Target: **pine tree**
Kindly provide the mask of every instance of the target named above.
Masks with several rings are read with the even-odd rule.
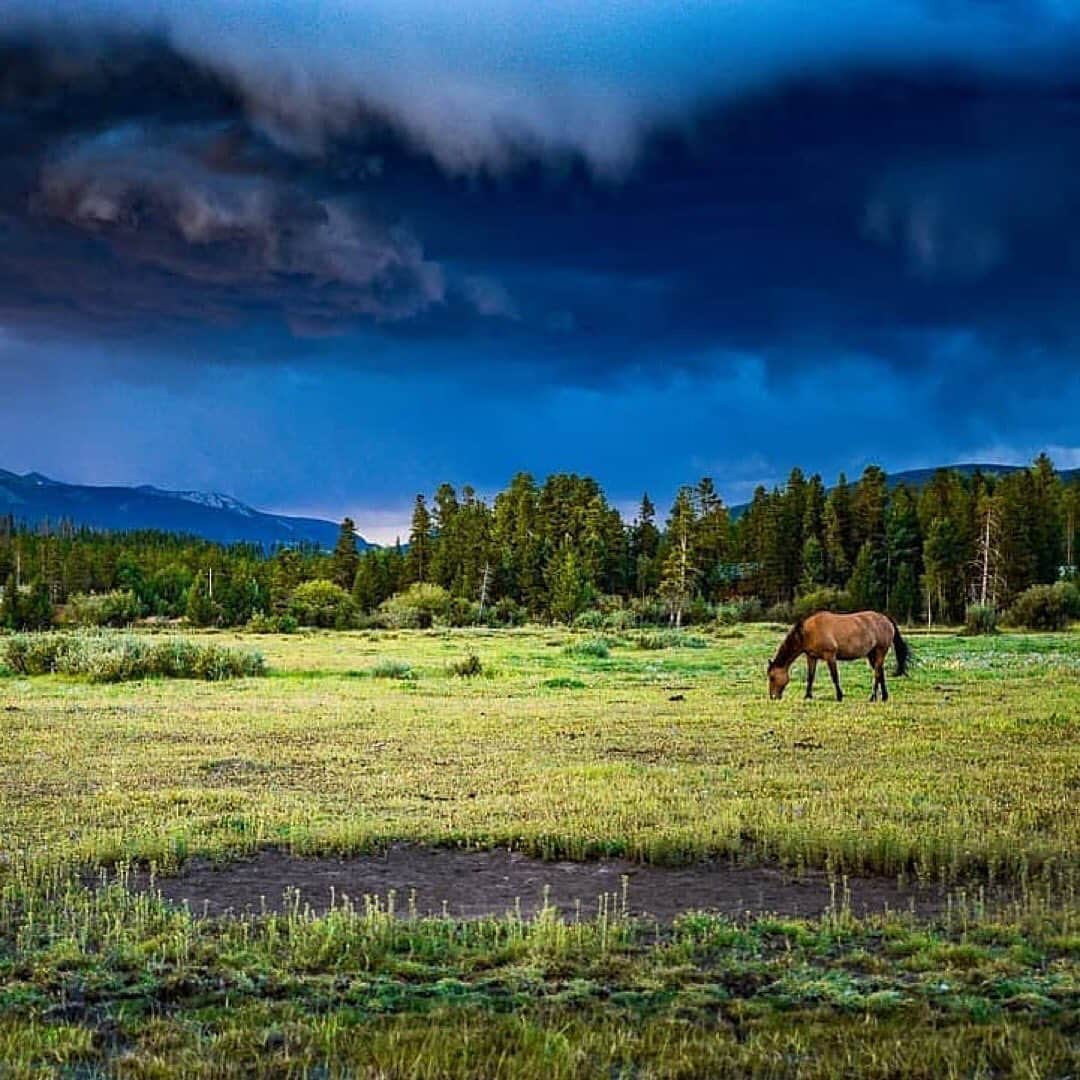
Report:
[[[936,614],[940,621],[959,621],[964,612],[964,591],[965,571],[969,562],[968,549],[963,540],[961,531],[951,517],[934,519],[927,536],[924,548],[925,582],[929,600],[930,619]]]
[[[352,591],[353,600],[359,610],[365,613],[371,613],[381,603],[391,595],[386,583],[383,554],[375,549],[364,553],[360,560]]]
[[[852,544],[853,526],[851,494],[845,475],[841,473],[835,486],[826,499],[824,518],[826,569],[829,583],[842,588],[848,579],[854,555]]]
[[[434,495],[432,519],[434,539],[428,580],[451,590],[460,562],[459,540],[455,526],[460,508],[454,486],[443,482]]]
[[[660,591],[667,603],[670,620],[677,628],[681,627],[684,610],[694,595],[695,581],[700,568],[696,565],[694,544],[697,521],[691,490],[684,486],[678,493],[671,510],[667,525],[667,553],[663,566]]]
[[[847,585],[847,591],[853,610],[880,610],[884,605],[884,583],[879,574],[872,543],[868,540],[861,547]]]
[[[292,548],[284,548],[275,553],[270,571],[270,588],[271,610],[278,615],[284,614],[287,610],[290,598],[294,590],[304,578],[304,561],[300,553]]]
[[[407,554],[408,568],[407,575],[410,582],[425,582],[431,569],[432,527],[431,516],[427,508],[424,494],[416,494],[410,529],[408,555]]]
[[[804,542],[801,561],[802,567],[802,573],[799,589],[801,593],[810,593],[824,586],[826,582],[826,571],[824,549],[819,539],[811,534]]]
[[[20,627],[20,602],[14,569],[12,569],[7,576],[0,599],[0,628],[14,630]]]
[[[917,598],[917,583],[920,570],[922,541],[916,502],[912,493],[906,486],[901,485],[892,493],[887,510],[886,531],[887,554],[886,601],[885,609],[895,616],[909,618],[913,602],[908,595],[909,590]],[[904,586],[898,599],[894,602],[893,593],[900,585],[900,575],[904,575]]]
[[[197,575],[189,588],[185,612],[188,622],[192,625],[198,627],[206,627],[217,625],[222,614],[219,605],[209,596],[209,585],[207,575],[200,571]]]
[[[695,499],[698,518],[695,543],[700,573],[699,585],[707,599],[713,599],[717,596],[725,581],[724,571],[730,548],[730,524],[728,511],[716,490],[711,477],[700,480],[695,490]]]
[[[824,551],[825,543],[825,508],[827,496],[821,476],[815,473],[806,484],[805,503],[802,530],[804,539],[812,536],[818,539]]]
[[[644,600],[647,594],[655,589],[659,580],[658,554],[661,542],[660,532],[655,523],[655,508],[646,492],[642,497],[637,517],[631,529],[630,544],[630,552],[634,568],[634,589],[639,598]]]
[[[355,524],[351,518],[345,517],[341,524],[336,544],[331,557],[331,580],[342,589],[350,590],[354,582],[359,562]]]
[[[51,626],[54,610],[48,583],[39,576],[32,583],[28,594],[20,605],[19,618],[20,628],[32,630],[44,630]]]
[[[551,613],[554,618],[567,624],[572,623],[575,617],[587,608],[592,595],[588,579],[572,544],[566,543],[554,562],[550,575],[550,603]]]
[[[1064,558],[1063,543],[1062,486],[1053,464],[1046,453],[1041,453],[1031,466],[1033,503],[1032,510],[1032,539],[1036,582],[1041,583],[1053,583],[1058,579]]]
[[[901,565],[891,592],[888,608],[889,612],[899,621],[907,623],[912,622],[919,603],[918,588],[918,579],[913,563],[906,562]]]
[[[878,609],[885,607],[888,592],[890,572],[887,527],[888,486],[886,474],[879,466],[869,465],[856,485],[852,502],[853,518],[853,542],[861,555],[863,548],[869,546],[868,556],[871,562],[870,579],[872,583],[872,595],[878,599],[872,606]]]

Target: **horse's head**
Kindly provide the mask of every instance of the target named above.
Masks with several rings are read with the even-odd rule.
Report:
[[[790,680],[790,672],[788,667],[782,666],[771,660],[767,666],[769,686],[769,699],[778,700],[782,698],[784,691]]]

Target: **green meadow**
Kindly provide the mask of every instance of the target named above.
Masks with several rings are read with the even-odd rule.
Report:
[[[869,666],[842,664],[843,703],[819,680],[817,700],[803,702],[801,662],[784,702],[767,701],[764,669],[782,628],[746,626],[700,632],[591,635],[552,629],[201,635],[197,640],[261,652],[267,674],[216,682],[169,678],[99,684],[74,675],[0,677],[0,1075],[118,1075],[595,1076],[1067,1076],[1080,1049],[1080,813],[1080,634],[911,634],[917,665],[885,705],[868,703]],[[858,918],[840,904],[819,920],[689,915],[668,927],[606,914],[602,919],[394,919],[377,897],[317,917],[308,911],[207,920],[122,887],[127,872],[179,873],[195,856],[226,862],[269,846],[308,856],[372,853],[401,839],[453,847],[508,847],[546,859],[586,860],[611,855],[672,867],[709,859],[846,875],[873,875],[944,890],[949,904],[930,918],[908,911]]]

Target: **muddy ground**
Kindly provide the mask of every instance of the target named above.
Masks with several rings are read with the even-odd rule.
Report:
[[[740,867],[716,861],[679,868],[652,867],[613,858],[588,862],[546,862],[505,850],[465,851],[398,843],[382,854],[344,858],[307,858],[271,850],[221,866],[193,859],[178,876],[157,879],[153,884],[169,902],[187,903],[199,915],[283,910],[298,891],[300,903],[320,913],[346,896],[359,906],[366,895],[384,898],[393,890],[398,913],[443,914],[464,918],[504,915],[515,910],[531,916],[547,901],[567,915],[593,916],[607,897],[609,910],[622,912],[625,880],[626,913],[666,921],[686,911],[701,910],[737,917],[765,913],[813,918],[844,902],[843,886],[817,871],[797,876],[773,867]],[[943,906],[940,891],[901,889],[893,879],[851,877],[847,882],[851,910],[858,915],[913,908],[918,915],[932,915]],[[150,884],[144,875],[133,881],[134,888],[147,889]]]

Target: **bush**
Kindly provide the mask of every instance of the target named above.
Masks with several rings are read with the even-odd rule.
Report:
[[[252,633],[269,634],[273,633],[288,634],[294,633],[298,628],[298,623],[296,618],[290,615],[273,616],[262,613],[255,613],[246,625],[246,630]]]
[[[609,642],[603,638],[591,638],[569,644],[564,648],[565,655],[581,658],[603,659],[609,657]]]
[[[602,629],[618,632],[623,632],[637,627],[638,620],[634,612],[628,609],[619,609],[610,612],[604,616]]]
[[[300,625],[328,628],[347,629],[353,624],[355,616],[355,606],[350,594],[333,582],[323,579],[316,579],[297,586],[290,597],[288,612]]]
[[[573,622],[574,629],[596,631],[602,629],[605,621],[605,615],[599,610],[594,608],[583,612],[576,616]]]
[[[701,625],[712,621],[715,616],[715,608],[701,597],[695,597],[684,606],[682,614],[682,625]]]
[[[465,627],[476,626],[480,620],[480,611],[478,602],[459,597],[451,599],[444,615],[441,620],[451,627]],[[436,621],[436,615],[433,611],[430,625]]]
[[[123,627],[128,626],[143,614],[141,604],[133,591],[114,590],[110,592],[98,594],[89,593],[75,594],[69,598],[66,611],[68,621],[77,626],[84,627]]]
[[[527,617],[527,610],[510,597],[504,597],[488,608],[484,621],[487,625],[497,627],[510,627],[523,625]]]
[[[18,675],[37,675],[55,673],[85,677],[94,682],[120,682],[154,677],[202,679],[212,681],[265,674],[265,662],[260,654],[211,644],[200,645],[183,638],[153,640],[125,635],[82,633],[17,634],[4,643],[1,662]]]
[[[759,599],[755,597],[749,597],[718,605],[716,612],[716,620],[720,625],[727,626],[743,623],[764,621],[765,615],[764,607]]]
[[[704,648],[708,647],[708,641],[700,636],[687,634],[680,630],[667,630],[644,632],[638,635],[634,640],[636,647],[647,650],[659,650],[682,647],[689,648]]]
[[[464,657],[447,664],[448,675],[467,678],[478,676],[483,673],[483,665],[478,655],[470,652]]]
[[[371,671],[372,677],[402,680],[413,680],[415,676],[410,665],[406,662],[394,659],[384,659],[375,664]]]
[[[794,619],[804,618],[818,611],[847,612],[851,610],[850,599],[846,592],[832,587],[822,587],[807,593],[797,598],[794,604],[793,611]]]
[[[797,617],[795,613],[795,605],[790,602],[779,602],[770,606],[765,613],[764,619],[768,622],[783,624],[795,622]]]
[[[981,635],[998,633],[998,613],[996,608],[991,605],[975,603],[968,606],[965,613],[965,632],[970,635]]]
[[[1080,585],[1073,581],[1059,583],[1057,587],[1062,591],[1066,612],[1069,619],[1080,620]]]
[[[657,598],[649,598],[645,599],[635,598],[629,603],[628,610],[634,619],[635,625],[656,625],[665,624],[670,620],[666,605]]]
[[[451,598],[447,590],[437,585],[425,583],[414,583],[405,590],[392,596],[380,605],[379,612],[381,619],[386,626],[393,629],[421,629],[430,628],[437,618],[445,618],[450,610]]]
[[[1035,585],[1019,594],[1008,611],[1006,620],[1010,625],[1035,630],[1060,630],[1066,628],[1070,619],[1070,586],[1064,583],[1053,585]]]

